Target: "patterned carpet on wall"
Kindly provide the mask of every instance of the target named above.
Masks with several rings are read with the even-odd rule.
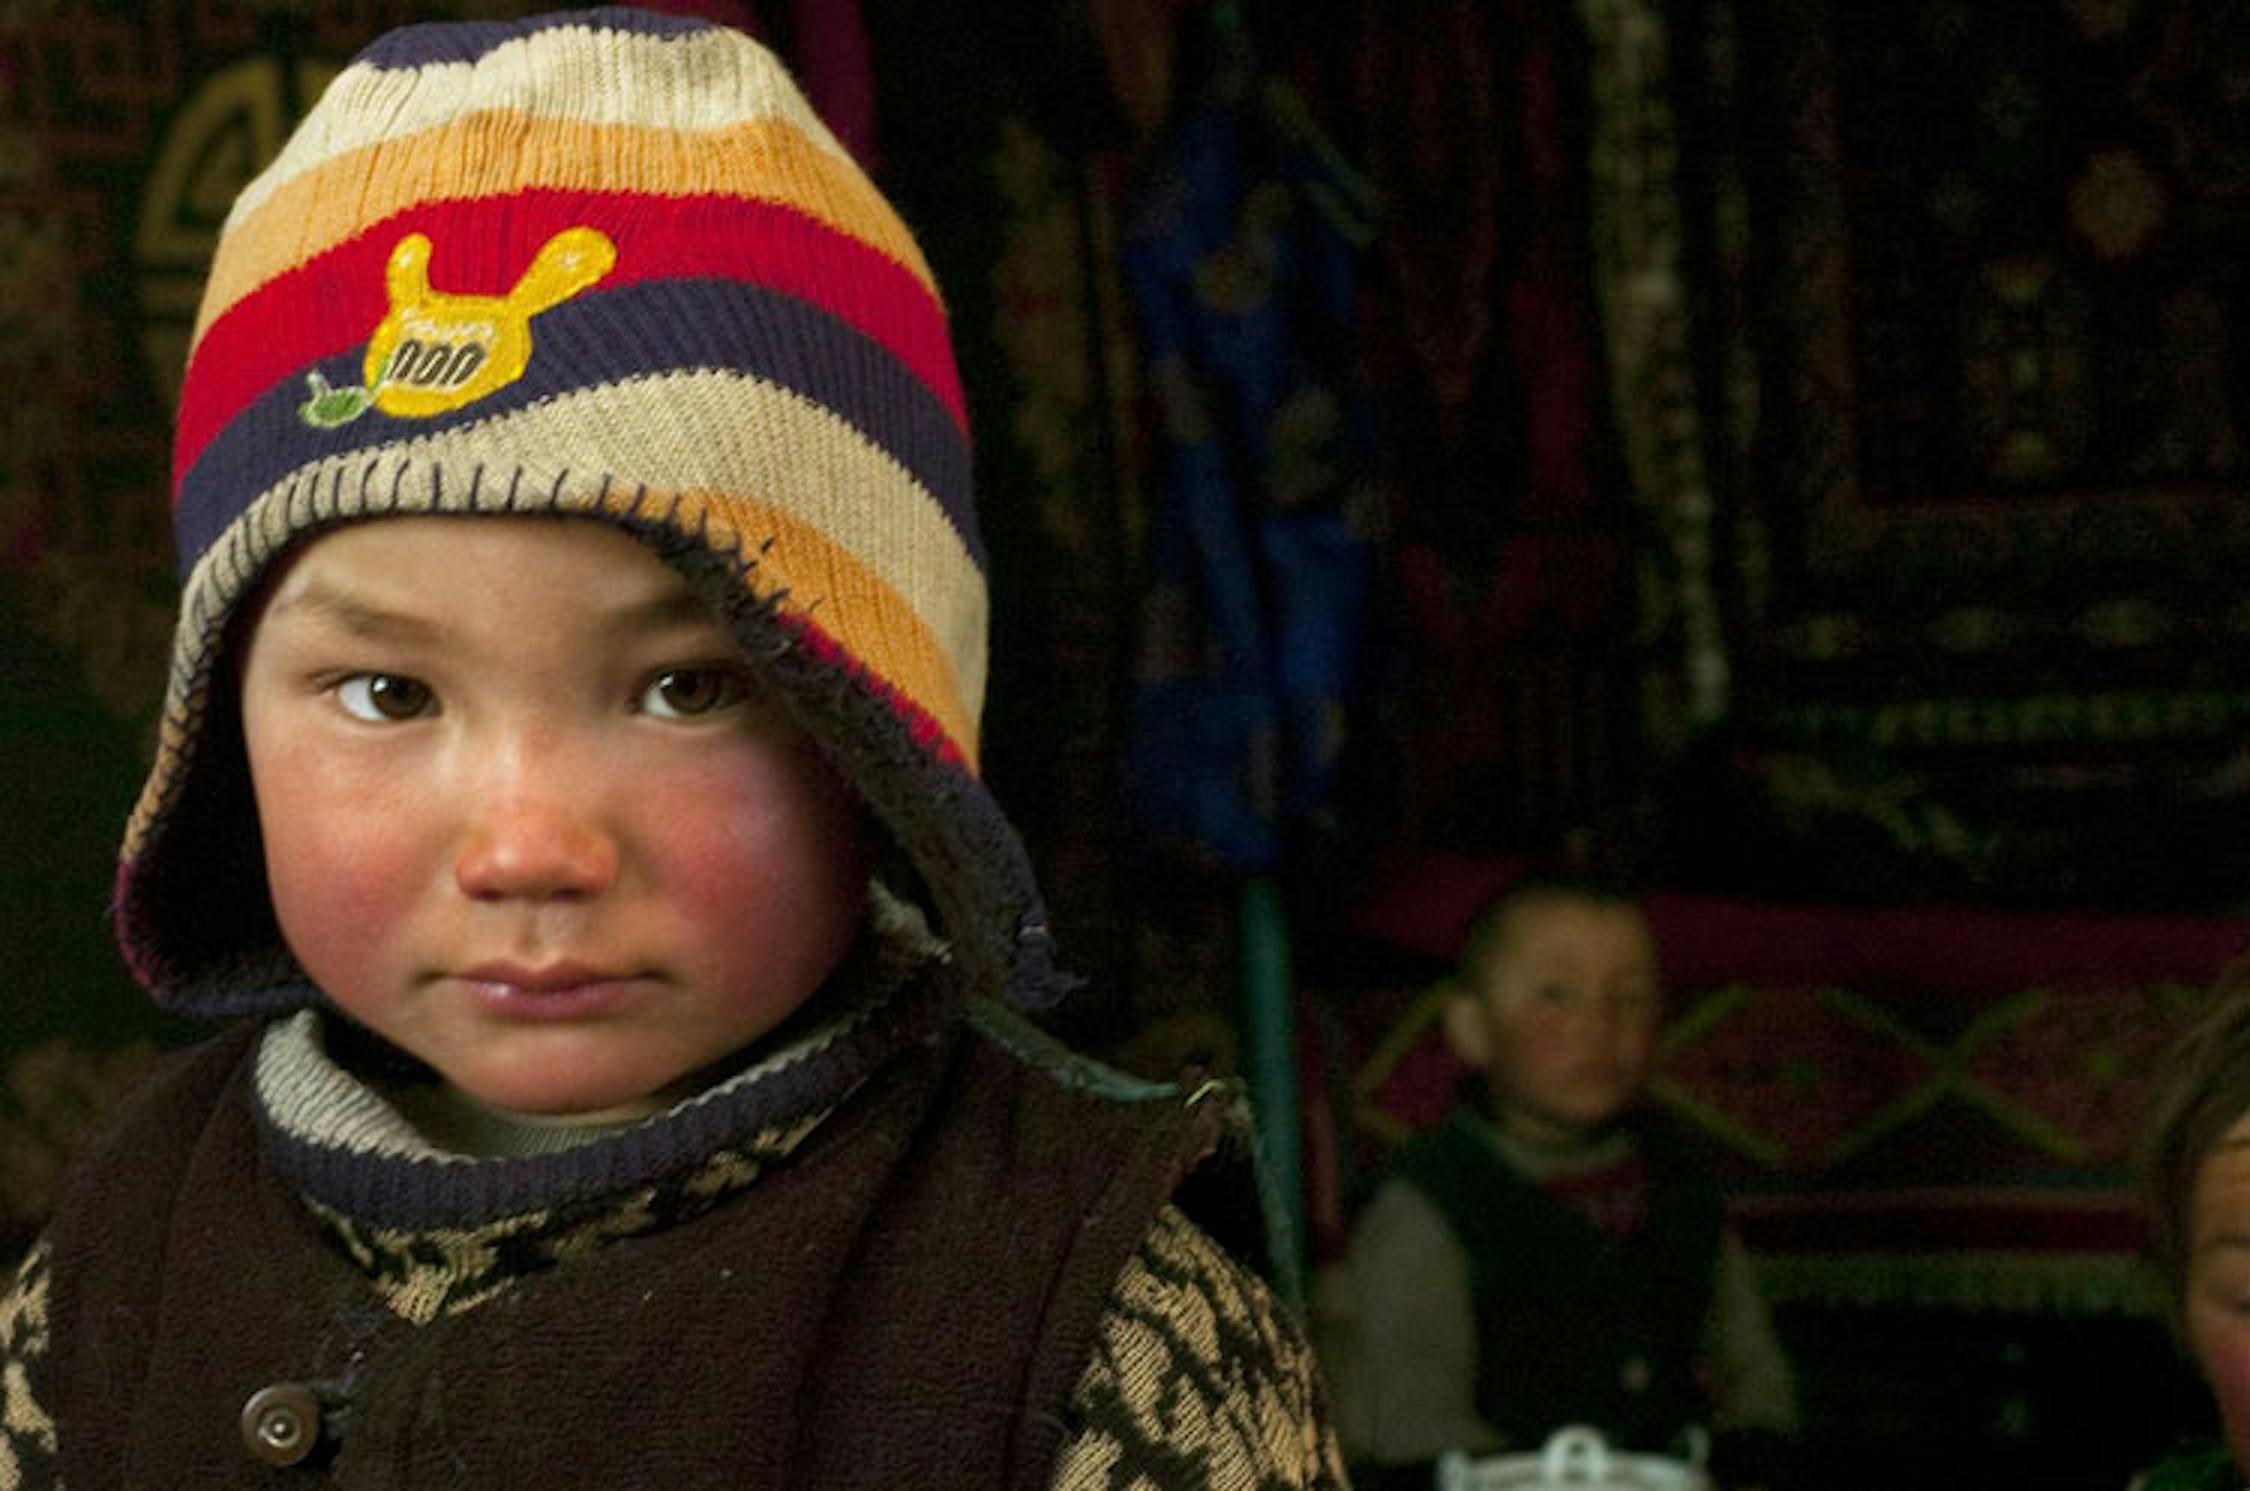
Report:
[[[1945,1],[1742,3],[1743,49],[1757,77],[1734,156],[1750,186],[1766,347],[1763,463],[1736,516],[1745,642],[1733,739],[1678,801],[1699,826],[1748,822],[1752,832],[1703,842],[1718,866],[1704,884],[1871,902],[1915,894],[2018,906],[2233,909],[2250,901],[2250,774],[2240,747],[2250,706],[2250,620],[2237,580],[2250,553],[2250,422],[2240,331],[2250,299],[2239,250],[2250,214],[2250,26],[2241,7],[2190,0],[1981,7]]]

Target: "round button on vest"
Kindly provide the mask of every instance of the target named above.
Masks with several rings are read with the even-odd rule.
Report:
[[[281,1383],[262,1388],[251,1396],[243,1409],[240,1424],[244,1445],[256,1459],[273,1466],[286,1467],[300,1463],[310,1455],[318,1442],[321,1422],[321,1403],[314,1391],[299,1383]]]

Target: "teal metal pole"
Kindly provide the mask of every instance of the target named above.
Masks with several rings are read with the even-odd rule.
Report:
[[[1267,1190],[1266,1210],[1275,1235],[1273,1248],[1277,1289],[1294,1308],[1303,1305],[1302,1248],[1305,1226],[1295,1024],[1295,991],[1288,930],[1279,887],[1270,876],[1248,880],[1242,892],[1240,922],[1246,1063]]]

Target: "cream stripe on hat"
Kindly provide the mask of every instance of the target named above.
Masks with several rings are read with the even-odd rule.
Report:
[[[532,118],[689,131],[717,130],[755,120],[785,123],[840,161],[850,158],[769,52],[745,50],[729,32],[663,38],[563,25],[496,46],[472,62],[432,63],[410,68],[354,63],[336,77],[323,95],[323,108],[290,139],[269,169],[239,194],[226,222],[228,232],[282,187],[341,156],[378,144],[390,145],[461,116],[463,98],[475,97],[479,109],[509,108]]]

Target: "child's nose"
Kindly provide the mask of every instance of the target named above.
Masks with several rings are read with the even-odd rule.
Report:
[[[619,865],[616,841],[583,805],[565,793],[516,790],[488,802],[463,840],[455,863],[456,884],[472,900],[580,900],[599,896],[614,883]]]

